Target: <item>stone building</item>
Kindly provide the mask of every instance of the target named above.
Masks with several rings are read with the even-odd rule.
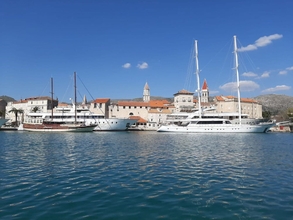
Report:
[[[172,113],[169,108],[171,103],[166,100],[150,100],[150,89],[147,83],[146,83],[143,90],[143,101],[118,101],[117,103],[113,103],[108,106],[109,112],[109,117],[122,118],[127,118],[129,117],[138,119],[138,124],[137,122],[138,129],[149,130],[156,130],[160,124],[166,120],[166,115]],[[174,106],[172,104],[171,109],[174,109]]]
[[[1,118],[5,118],[6,109],[7,103],[5,100],[1,99],[0,100],[0,118],[3,117]]]
[[[216,103],[216,111],[220,113],[225,112],[238,112],[238,98],[237,98],[233,96],[215,96],[214,99],[214,103]],[[241,113],[243,114],[247,114],[249,118],[255,118],[259,119],[262,118],[262,105],[260,104],[255,100],[247,98],[241,98]]]
[[[43,97],[32,97],[20,100],[21,101],[8,102],[6,108],[6,113],[7,119],[10,119],[8,123],[10,122],[16,121],[14,113],[9,111],[14,108],[18,110],[23,110],[23,114],[18,114],[17,122],[18,120],[18,122],[23,120],[26,115],[27,114],[31,112],[51,112],[52,108],[52,102],[50,97],[45,96]],[[58,105],[58,100],[53,100],[53,108],[57,107]]]
[[[188,91],[184,89],[183,89],[174,94],[174,100],[175,112],[181,112],[181,111],[186,112],[190,112],[195,109],[194,100],[194,96],[193,98],[194,93]]]
[[[102,114],[106,117],[105,118],[113,117],[117,117],[111,115],[112,111],[112,106],[110,106],[110,99],[108,98],[100,98],[96,99],[92,102],[90,104],[89,110],[94,113],[97,114]],[[86,104],[85,102],[84,104]]]

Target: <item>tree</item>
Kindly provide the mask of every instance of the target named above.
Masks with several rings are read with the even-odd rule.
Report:
[[[293,108],[288,108],[287,111],[287,116],[289,117],[290,121],[293,121]]]
[[[270,119],[272,114],[271,113],[270,111],[263,111],[262,114],[263,118],[266,119]]]
[[[36,106],[34,107],[33,107],[31,111],[35,113],[39,111],[41,109],[37,106]]]
[[[14,113],[15,115],[15,124],[17,127],[18,123],[18,114],[22,114],[25,112],[21,109],[16,109],[15,107],[13,108],[8,112],[10,113]]]

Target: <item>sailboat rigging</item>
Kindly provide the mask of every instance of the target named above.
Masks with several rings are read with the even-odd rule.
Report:
[[[47,120],[46,113],[29,113],[27,118],[23,124],[19,127],[19,130],[32,131],[53,132],[84,132],[93,131],[93,129],[97,126],[93,125],[87,125],[79,123],[77,123],[76,104],[76,72],[74,72],[74,77],[75,81],[74,86],[74,92],[75,100],[74,98],[75,117],[74,124],[68,122],[60,121],[54,121],[54,101],[53,97],[54,93],[53,86],[53,78],[51,78],[51,116],[49,120]]]
[[[240,91],[239,74],[238,70],[238,66],[237,41],[236,36],[234,36],[234,45],[235,67],[235,71],[237,78],[238,109],[238,119],[236,120],[231,119],[218,116],[222,113],[207,113],[202,111],[201,106],[201,91],[200,89],[198,56],[197,39],[195,42],[195,52],[196,74],[197,84],[198,106],[198,111],[194,113],[187,113],[183,119],[174,117],[165,124],[164,124],[156,131],[161,132],[174,132],[197,133],[266,133],[276,123],[272,122],[260,122],[256,120],[252,122],[254,123],[243,124],[242,121]]]

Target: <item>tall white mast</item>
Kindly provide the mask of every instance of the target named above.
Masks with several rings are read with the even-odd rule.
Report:
[[[76,104],[77,100],[77,96],[76,89],[77,91],[76,82],[76,72],[74,72],[74,105],[75,119],[75,125],[77,121],[77,111],[76,106],[77,102]]]
[[[201,92],[200,87],[199,72],[198,54],[197,41],[196,39],[195,41],[195,55],[196,69],[197,85],[198,102],[199,113],[199,117],[200,119],[202,114],[201,107]]]
[[[235,68],[237,80],[237,86],[238,100],[238,104],[239,120],[240,125],[241,123],[241,102],[240,98],[241,100],[240,93],[240,86],[239,75],[238,68],[239,66],[238,61],[237,46],[237,42],[236,35],[234,35],[234,47],[235,63]]]
[[[53,121],[53,113],[54,104],[53,101],[54,103],[53,99],[54,101],[53,97],[54,93],[53,89],[54,89],[53,83],[53,79],[51,76],[51,121]]]

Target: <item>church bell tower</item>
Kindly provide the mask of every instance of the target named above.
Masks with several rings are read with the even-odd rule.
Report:
[[[143,96],[143,101],[145,102],[149,102],[150,100],[150,90],[148,85],[146,81],[145,87],[144,85]]]
[[[209,101],[209,89],[205,78],[202,88],[201,98],[201,102],[206,103],[210,102]]]

